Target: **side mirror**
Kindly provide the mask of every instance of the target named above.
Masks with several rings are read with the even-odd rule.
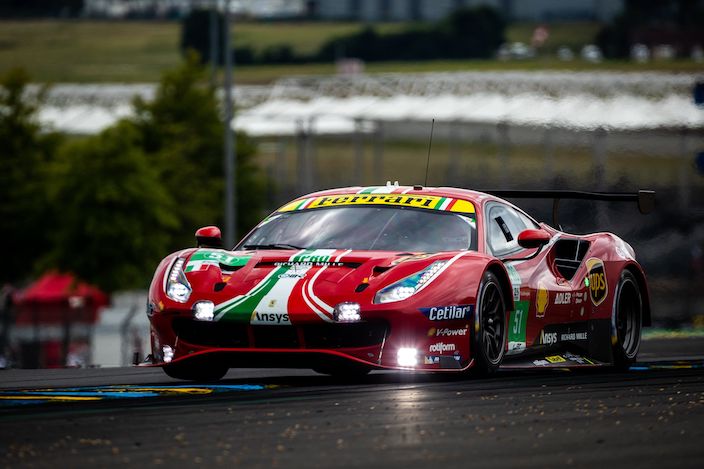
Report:
[[[551,235],[546,231],[542,229],[526,229],[519,234],[517,241],[520,246],[526,249],[531,249],[540,247],[546,245],[551,240]]]
[[[200,228],[196,231],[195,235],[197,243],[197,247],[201,247],[222,248],[223,245],[222,240],[221,232],[219,228],[215,226],[209,226]]]

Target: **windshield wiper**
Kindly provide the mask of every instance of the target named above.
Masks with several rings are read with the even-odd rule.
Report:
[[[290,249],[301,250],[306,248],[284,243],[275,243],[271,244],[249,244],[243,245],[243,249]]]

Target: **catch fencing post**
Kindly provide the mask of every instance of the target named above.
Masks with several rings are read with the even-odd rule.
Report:
[[[377,119],[376,124],[373,170],[373,183],[383,184],[383,168],[384,138],[383,121]]]
[[[354,136],[355,156],[354,181],[352,181],[352,185],[364,185],[364,149],[363,130],[362,128],[363,124],[361,118],[354,118],[354,130],[355,128]]]
[[[509,130],[509,125],[505,122],[497,122],[498,144],[498,154],[500,166],[499,173],[500,187],[504,189],[506,188],[508,183],[511,179],[510,174],[509,155],[510,151]]]

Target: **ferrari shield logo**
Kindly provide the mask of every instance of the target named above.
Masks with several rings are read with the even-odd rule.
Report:
[[[538,283],[538,288],[536,294],[536,317],[541,318],[545,316],[546,308],[547,308],[549,295],[547,290],[542,283]]]
[[[603,261],[597,258],[589,258],[586,263],[588,269],[589,289],[590,296],[592,303],[596,306],[600,305],[606,298],[608,290],[608,286]]]

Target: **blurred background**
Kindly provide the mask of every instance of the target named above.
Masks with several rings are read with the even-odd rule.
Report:
[[[657,190],[656,213],[643,216],[631,205],[563,201],[559,217],[567,232],[613,231],[632,244],[651,281],[655,334],[704,334],[704,0],[397,0],[0,0],[0,220],[3,251],[0,272],[0,367],[127,366],[150,352],[145,293],[156,265],[168,253],[195,244],[193,233],[199,226],[225,224],[227,147],[236,153],[236,229],[238,238],[286,200],[311,191],[346,185],[424,184],[431,123],[435,119],[427,185],[490,189]],[[540,220],[551,223],[551,201],[515,201]],[[233,98],[236,113],[228,119],[227,95]],[[227,143],[230,131],[235,131],[234,146]]]

